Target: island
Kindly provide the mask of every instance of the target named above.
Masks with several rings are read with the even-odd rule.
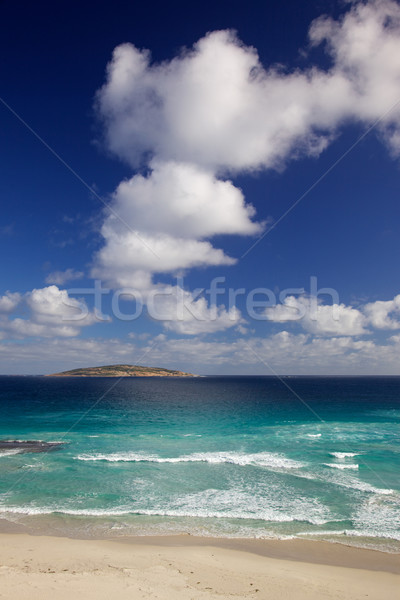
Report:
[[[147,367],[136,365],[116,364],[118,365],[110,365],[93,367],[81,368],[45,375],[48,377],[196,377],[196,375],[177,370],[173,370],[156,367]]]

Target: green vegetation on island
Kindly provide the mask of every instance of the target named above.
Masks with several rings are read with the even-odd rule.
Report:
[[[155,367],[147,367],[135,365],[124,365],[119,364],[115,365],[110,365],[75,369],[47,375],[53,377],[195,377],[195,375],[181,371]]]

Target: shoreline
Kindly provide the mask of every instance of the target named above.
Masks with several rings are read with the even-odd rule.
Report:
[[[139,531],[114,531],[110,523],[102,529],[95,529],[94,522],[100,517],[86,518],[86,525],[82,521],[82,517],[61,514],[53,514],[51,519],[49,515],[19,515],[22,519],[12,520],[0,515],[0,536],[4,534],[17,534],[38,537],[62,538],[76,540],[109,541],[147,545],[155,541],[158,545],[165,546],[171,542],[175,545],[198,546],[212,545],[216,547],[231,549],[238,549],[259,555],[294,560],[304,560],[305,555],[310,562],[346,566],[335,556],[359,556],[363,554],[367,557],[371,552],[375,557],[374,562],[370,561],[370,569],[375,570],[374,563],[382,563],[381,559],[376,562],[376,557],[383,556],[398,557],[400,574],[400,545],[398,541],[385,538],[373,538],[360,536],[342,535],[326,532],[323,537],[316,534],[298,536],[294,535],[257,537],[234,535],[221,535],[206,531],[202,532],[181,529],[158,531],[151,528],[146,531],[147,526],[141,527]],[[321,562],[320,553],[315,551],[316,548],[324,549],[323,557],[332,557],[333,562]],[[297,548],[301,549],[302,558],[298,558]]]
[[[292,597],[298,600],[316,600],[339,597],[343,600],[357,600],[368,596],[369,600],[394,600],[398,598],[400,586],[400,561],[398,555],[316,541],[290,540],[284,541],[202,538],[189,535],[152,537],[148,536],[100,540],[87,540],[17,533],[0,533],[0,583],[3,595],[10,600],[68,598],[74,593],[86,599],[106,599],[114,595],[120,598],[159,598],[165,600],[251,598],[263,599]]]
[[[285,539],[222,537],[196,535],[191,533],[134,535],[130,534],[117,536],[85,537],[70,536],[64,533],[50,533],[44,530],[37,530],[27,531],[26,526],[0,519],[0,540],[5,536],[26,536],[30,538],[39,538],[64,540],[74,540],[82,542],[103,542],[144,547],[149,546],[181,548],[189,548],[212,547],[224,550],[238,551],[274,559],[304,562],[320,565],[346,567],[376,571],[384,571],[400,575],[400,552],[389,552],[373,548],[358,547],[339,541],[331,541],[299,538]]]
[[[210,547],[246,553],[273,559],[301,562],[319,565],[331,566],[387,572],[400,575],[400,553],[389,553],[371,549],[362,548],[324,541],[296,539],[290,540],[276,540],[241,538],[227,538],[205,537],[185,534],[181,535],[155,536],[131,536],[116,538],[110,538],[106,541],[143,546],[178,547],[187,548]]]

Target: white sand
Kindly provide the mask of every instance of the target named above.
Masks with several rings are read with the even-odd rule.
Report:
[[[184,536],[167,538],[135,539],[123,541],[81,540],[20,534],[0,534],[0,597],[9,600],[45,600],[112,599],[215,600],[251,598],[285,600],[319,600],[323,599],[358,600],[400,600],[400,556],[316,542],[224,542]]]

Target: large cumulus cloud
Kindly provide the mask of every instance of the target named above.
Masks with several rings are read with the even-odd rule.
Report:
[[[106,148],[135,169],[145,169],[144,174],[136,173],[118,186],[112,198],[113,213],[105,216],[101,232],[105,243],[95,257],[92,274],[114,285],[131,286],[146,290],[157,284],[157,274],[174,273],[195,267],[231,265],[236,259],[213,245],[213,237],[220,234],[257,235],[264,225],[255,221],[255,210],[231,180],[238,174],[263,169],[283,168],[287,162],[301,156],[318,156],[346,123],[373,125],[393,155],[400,154],[400,6],[392,0],[372,0],[368,2],[350,2],[347,12],[337,21],[323,16],[312,23],[309,32],[310,46],[322,45],[330,61],[327,70],[309,64],[305,69],[290,70],[281,65],[263,65],[255,48],[244,45],[235,32],[228,30],[211,32],[170,60],[153,64],[150,52],[128,43],[116,47],[107,69],[106,81],[96,95],[96,108],[103,127]],[[354,327],[360,332],[363,327],[361,322]]]

